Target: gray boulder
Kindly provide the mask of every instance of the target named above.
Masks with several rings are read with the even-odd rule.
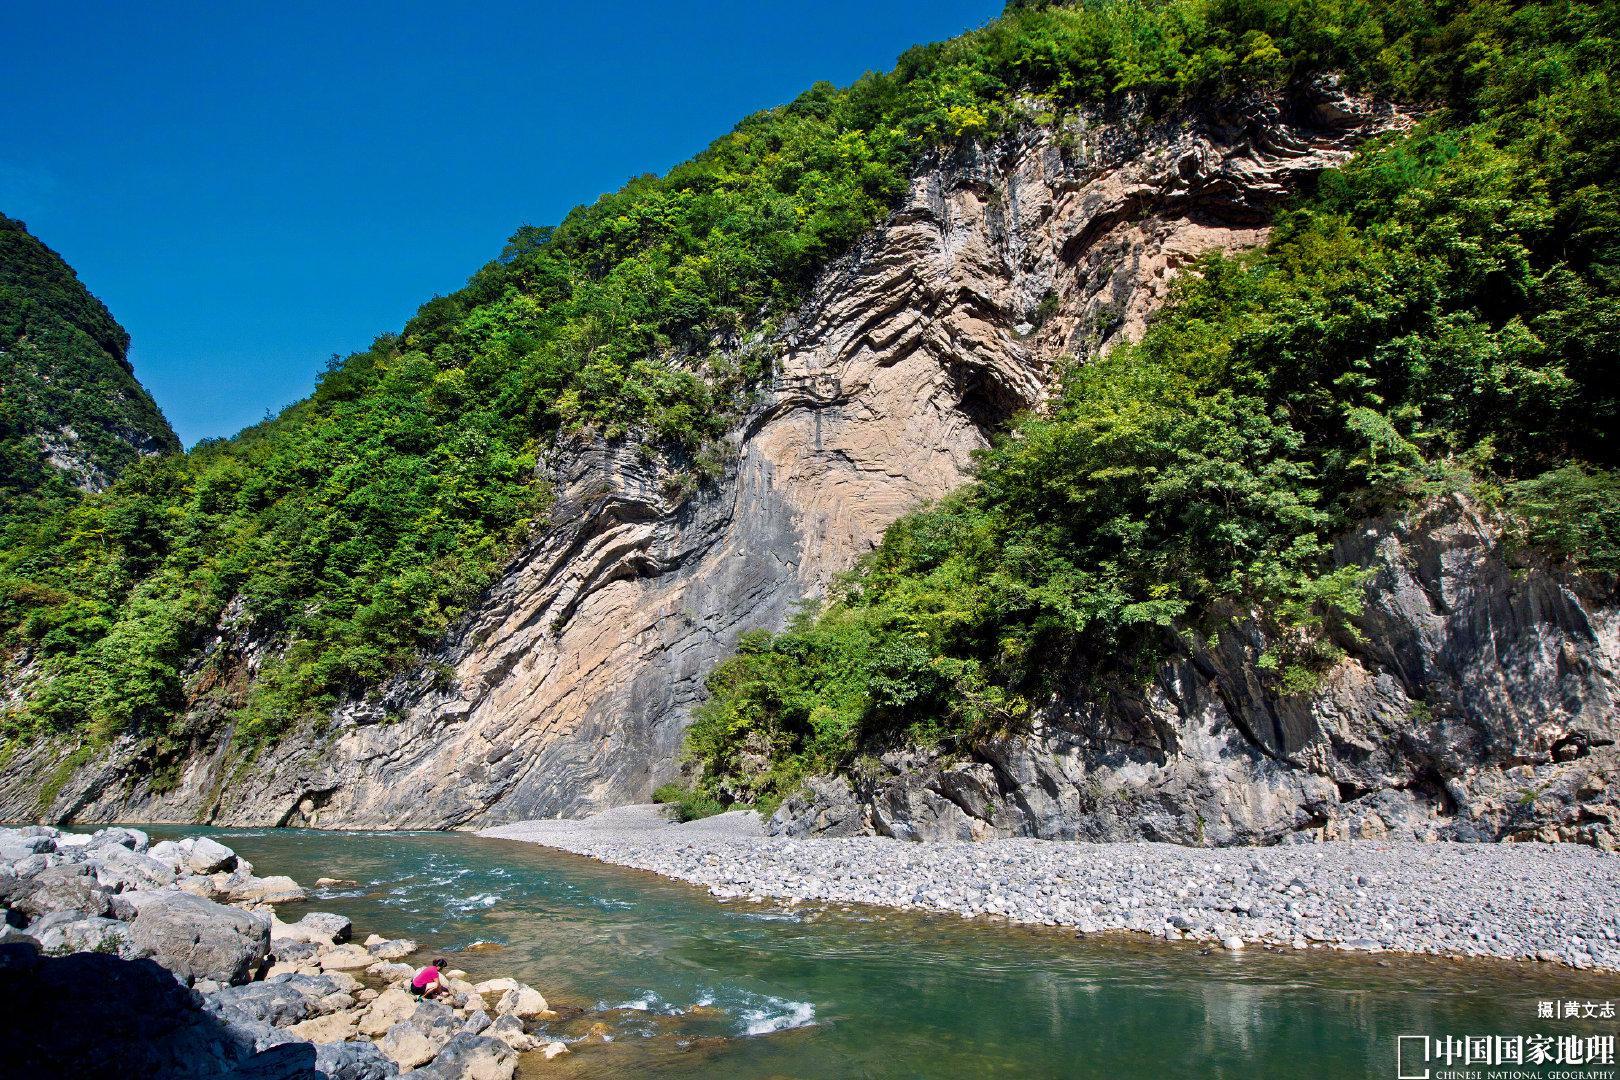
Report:
[[[346,985],[337,977],[330,974],[313,975],[298,973],[283,973],[266,980],[266,984],[289,986],[318,1005],[317,1011],[328,1011],[321,1003],[335,995],[345,995]]]
[[[413,1069],[430,1061],[445,1047],[458,1032],[459,1025],[451,1008],[432,1002],[424,1001],[418,1005],[410,1016],[393,1024],[377,1044],[384,1054],[404,1069]]]
[[[319,947],[313,942],[295,940],[288,938],[274,938],[270,944],[277,961],[292,962],[315,959]]]
[[[0,829],[0,861],[10,862],[24,858],[29,855],[49,853],[56,851],[56,838],[51,835],[31,833],[22,829]]]
[[[178,841],[166,841],[152,846],[149,852],[151,856],[172,866],[178,874],[207,875],[235,870],[239,864],[238,857],[230,848],[208,837],[188,837]]]
[[[514,1015],[505,1015],[497,1018],[482,1034],[499,1039],[508,1045],[516,1052],[524,1052],[534,1048],[537,1043],[536,1039],[527,1033],[520,1018]]]
[[[8,895],[0,896],[0,901],[32,918],[59,911],[77,911],[89,916],[104,916],[113,914],[109,894],[100,887],[90,866],[81,863],[61,862],[6,880],[0,879],[0,889]],[[36,864],[29,860],[15,865],[16,870],[32,869]]]
[[[283,1027],[306,1020],[315,1015],[316,998],[301,991],[300,987],[277,981],[266,981],[226,987],[205,997],[206,1006],[212,1011],[234,1022],[251,1021]]]
[[[132,852],[146,852],[150,846],[149,836],[142,830],[124,827],[110,827],[99,830],[91,836],[85,847],[90,850],[112,846],[121,847]]]
[[[307,1042],[293,1041],[274,1046],[260,1052],[222,1075],[224,1080],[319,1080],[319,1075],[315,1070],[317,1055],[315,1047]]]
[[[323,1043],[317,1046],[316,1071],[327,1080],[388,1080],[399,1075],[399,1066],[385,1056],[373,1043],[365,1041]]]
[[[230,985],[246,982],[253,976],[269,953],[269,921],[185,892],[129,892],[122,897],[136,909],[130,924],[135,955],[151,957],[168,968],[187,985],[202,977]]]
[[[0,923],[0,948],[8,946],[21,946],[37,952],[42,948],[38,939],[22,930],[7,924]]]
[[[92,850],[89,864],[99,885],[112,893],[138,889],[162,889],[172,886],[176,877],[173,869],[164,863],[132,849],[119,845],[108,844]]]
[[[311,932],[329,938],[333,944],[342,944],[350,940],[352,933],[352,922],[346,917],[332,913],[320,912],[309,912],[295,926],[305,928]]]
[[[427,1080],[509,1080],[516,1073],[519,1055],[506,1043],[498,1039],[462,1032],[453,1037],[430,1064],[414,1071],[412,1075]]]
[[[862,835],[871,831],[866,808],[858,799],[848,780],[841,777],[816,776],[808,780],[803,788],[787,798],[766,825],[767,834],[797,837],[810,835],[837,837]]]
[[[415,941],[408,939],[386,939],[372,940],[368,939],[365,947],[374,956],[381,960],[391,961],[398,960],[416,951],[418,947]]]
[[[41,948],[48,953],[55,955],[74,952],[114,953],[128,957],[133,954],[132,936],[128,925],[118,920],[101,917],[82,917],[62,921],[37,933]]]

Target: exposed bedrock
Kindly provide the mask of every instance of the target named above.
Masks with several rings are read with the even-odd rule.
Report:
[[[1314,693],[1283,697],[1261,676],[1257,661],[1267,642],[1253,623],[1240,623],[1216,642],[1180,646],[1146,687],[1074,692],[1028,736],[988,742],[953,760],[893,753],[876,770],[853,779],[819,778],[781,808],[769,827],[792,835],[877,833],[910,839],[977,839],[1003,835],[1095,840],[1144,839],[1215,845],[1335,838],[1572,840],[1615,850],[1620,840],[1620,747],[1602,745],[1620,737],[1620,615],[1611,596],[1512,557],[1495,526],[1464,501],[1450,498],[1399,519],[1372,522],[1337,545],[1340,563],[1371,567],[1364,613],[1340,643],[1348,653]]]
[[[51,817],[434,827],[583,813],[640,799],[675,774],[677,748],[706,673],[750,627],[780,628],[802,600],[820,595],[899,515],[958,486],[987,435],[1017,410],[1039,405],[1060,356],[1081,355],[1138,332],[1180,268],[1207,251],[1261,243],[1271,209],[1304,179],[1345,159],[1360,138],[1405,122],[1392,111],[1363,107],[1326,88],[1306,102],[1256,105],[1237,117],[1156,125],[1093,118],[961,150],[927,163],[890,219],[821,276],[798,312],[751,346],[772,352],[774,375],[734,434],[723,477],[686,496],[667,467],[632,447],[583,440],[558,448],[546,465],[559,494],[551,519],[431,666],[386,688],[379,701],[343,708],[324,729],[291,737],[247,774],[234,774],[224,737],[201,703],[192,715],[195,745],[160,792],[142,774],[133,745],[79,770],[46,802]],[[0,816],[33,816],[60,746],[17,756],[0,779]],[[219,648],[244,673],[257,665],[262,647],[225,626]]]

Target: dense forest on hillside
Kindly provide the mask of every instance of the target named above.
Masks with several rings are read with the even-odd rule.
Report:
[[[17,520],[37,521],[76,501],[79,487],[106,485],[143,453],[177,453],[180,445],[153,400],[134,378],[127,356],[129,336],[56,253],[28,232],[23,223],[0,214],[0,537],[5,537],[7,523]],[[49,455],[54,448],[67,467],[52,464]]]
[[[899,521],[825,611],[805,615],[786,634],[753,634],[710,680],[711,697],[688,736],[707,796],[774,803],[809,773],[846,769],[861,755],[904,744],[958,746],[1021,726],[1058,692],[1113,677],[1144,678],[1177,632],[1215,633],[1235,614],[1258,613],[1274,643],[1259,662],[1279,693],[1307,693],[1339,654],[1330,637],[1360,610],[1364,576],[1358,568],[1331,569],[1331,541],[1358,520],[1458,488],[1510,515],[1519,541],[1580,571],[1608,576],[1620,571],[1620,474],[1615,474],[1620,303],[1620,108],[1614,67],[1620,54],[1620,4],[1480,3],[1435,7],[1428,29],[1406,40],[1420,78],[1403,89],[1438,108],[1412,135],[1368,148],[1280,220],[1265,251],[1205,262],[1142,341],[1070,370],[1050,413],[1027,417],[979,461],[975,483],[936,506]],[[1419,6],[1395,5],[1410,20]]]
[[[1287,219],[1263,257],[1212,264],[1144,344],[1074,373],[1054,414],[1028,420],[983,463],[980,481],[945,507],[904,521],[831,609],[779,637],[756,637],[718,675],[695,742],[716,791],[771,798],[807,768],[831,767],[885,738],[948,738],[1024,715],[1043,665],[1083,650],[1131,647],[1148,628],[1201,617],[1222,601],[1269,602],[1278,619],[1302,629],[1300,656],[1278,657],[1279,677],[1303,677],[1313,660],[1310,629],[1354,601],[1354,582],[1320,572],[1325,542],[1351,516],[1469,468],[1536,510],[1535,537],[1567,540],[1572,513],[1610,514],[1612,400],[1598,375],[1613,360],[1614,302],[1613,5],[1262,0],[1101,0],[1083,5],[1019,4],[981,31],[906,53],[895,69],[758,114],[664,177],[641,177],[549,228],[526,227],[458,293],[428,302],[402,331],[328,367],[312,397],[233,439],[133,465],[114,487],[39,519],[5,506],[13,541],[0,556],[0,633],[18,702],[3,720],[10,741],[56,732],[164,739],[221,656],[204,649],[223,619],[267,651],[245,696],[222,699],[245,751],[370,689],[435,646],[543,519],[549,495],[534,466],[546,446],[585,431],[680,461],[696,486],[714,475],[728,431],[771,362],[748,344],[796,301],[816,271],[884,217],[930,149],[1124,102],[1143,115],[1285,88],[1333,71],[1353,87],[1443,107],[1414,138],[1370,153]],[[763,737],[781,763],[766,779],[734,776],[735,749]]]

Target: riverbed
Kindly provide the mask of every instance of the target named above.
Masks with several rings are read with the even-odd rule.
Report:
[[[205,830],[153,828],[159,837],[209,831],[252,861],[260,874],[287,874],[310,886],[323,875],[357,884],[312,890],[309,908],[347,914],[360,934],[412,937],[477,976],[511,975],[538,986],[563,1014],[549,1032],[571,1043],[572,1054],[553,1062],[525,1058],[525,1075],[562,1077],[675,1076],[736,1077],[1392,1077],[1397,1035],[1615,1034],[1615,1021],[1537,1019],[1539,1002],[1620,1000],[1620,978],[1541,965],[1247,949],[1237,953],[1114,935],[1093,935],[848,905],[724,903],[693,886],[516,841],[443,833],[329,833],[293,830]]]

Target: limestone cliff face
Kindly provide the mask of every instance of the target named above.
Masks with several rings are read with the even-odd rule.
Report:
[[[226,744],[200,708],[192,752],[159,792],[124,753],[82,769],[46,801],[53,817],[440,827],[590,811],[642,799],[676,772],[676,751],[705,674],[750,627],[776,628],[874,544],[892,519],[962,483],[975,452],[1014,411],[1039,405],[1057,361],[1138,332],[1179,268],[1206,251],[1261,243],[1270,210],[1303,179],[1344,159],[1358,140],[1401,119],[1324,92],[1286,107],[1261,103],[1242,116],[1155,126],[1095,120],[958,151],[928,163],[891,219],[822,276],[794,318],[749,347],[770,350],[775,372],[735,435],[723,478],[694,495],[682,495],[665,467],[630,446],[584,442],[558,447],[548,465],[559,496],[551,520],[430,668],[385,688],[378,701],[342,709],[325,731],[300,732],[245,774],[228,773]],[[0,783],[0,817],[31,814],[54,747],[12,763]],[[218,648],[236,669],[251,673],[261,648],[223,626]]]
[[[1214,845],[1323,838],[1545,839],[1620,848],[1620,753],[1620,608],[1605,587],[1564,577],[1511,551],[1496,523],[1463,499],[1441,500],[1400,519],[1371,522],[1338,544],[1339,563],[1370,568],[1365,611],[1339,643],[1348,654],[1314,693],[1284,697],[1256,676],[1266,641],[1254,624],[1241,622],[1218,642],[1183,643],[1150,684],[1105,695],[1079,689],[1054,707],[1030,736],[986,743],[956,761],[891,755],[879,771],[854,780],[822,778],[777,813],[771,828],[791,834],[875,832],[909,839],[978,839],[1000,835],[1095,840],[1144,839]],[[1580,733],[1600,746],[1584,757],[1569,740]]]

